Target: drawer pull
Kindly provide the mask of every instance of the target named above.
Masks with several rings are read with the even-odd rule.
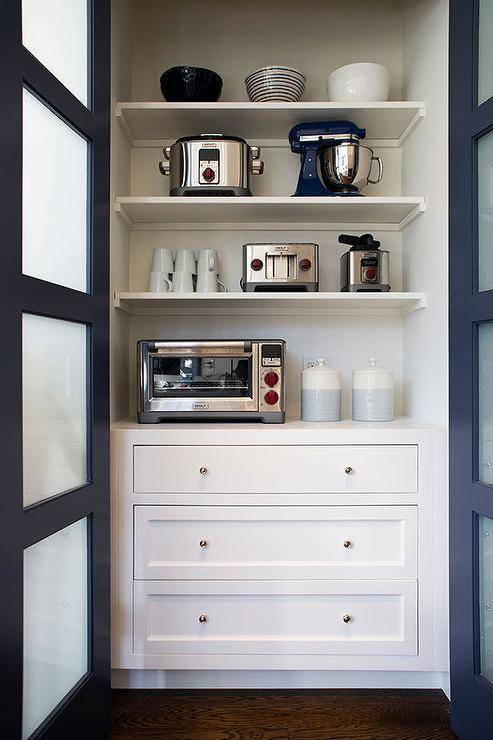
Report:
[[[348,623],[352,621],[352,619],[351,615],[347,614],[345,614],[342,618],[343,622],[347,624]]]
[[[347,540],[343,542],[343,544],[344,548],[348,549],[352,547],[352,541],[348,540]]]
[[[352,474],[353,470],[354,469],[350,466],[347,466],[345,469],[345,473],[348,475]]]
[[[201,614],[198,619],[199,623],[204,624],[208,621],[208,616],[205,614]]]
[[[208,542],[206,539],[201,539],[203,540],[200,540],[199,544],[201,548],[207,548],[209,543]]]
[[[200,474],[203,476],[209,475],[208,474],[209,471],[207,467],[203,466],[199,469]]]

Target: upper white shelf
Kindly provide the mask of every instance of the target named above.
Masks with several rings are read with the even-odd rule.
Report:
[[[413,101],[390,101],[386,102],[344,103],[322,102],[277,103],[222,102],[212,103],[120,102],[116,105],[116,115],[126,128],[132,140],[167,140],[208,131],[221,132],[242,137],[248,140],[287,140],[290,128],[299,122],[325,120],[350,120],[366,130],[368,139],[389,140],[400,146],[425,113],[425,103]]]
[[[332,230],[336,228],[359,228],[364,224],[366,228],[373,228],[381,230],[400,230],[425,210],[425,199],[419,196],[307,197],[265,196],[239,197],[215,197],[123,196],[116,199],[116,211],[120,213],[130,228],[145,228],[151,224],[160,224],[162,228],[175,229],[178,223],[182,229],[198,229],[197,223],[204,229],[216,229],[225,224],[228,229],[241,228],[248,223],[248,228],[265,229],[306,229],[310,226],[316,230]]]

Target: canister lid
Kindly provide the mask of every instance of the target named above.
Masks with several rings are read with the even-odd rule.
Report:
[[[394,385],[393,371],[377,365],[378,360],[375,358],[370,358],[367,367],[361,368],[353,371],[353,388],[360,389],[374,388],[387,389],[392,389]]]

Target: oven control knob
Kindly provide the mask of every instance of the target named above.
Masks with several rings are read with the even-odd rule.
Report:
[[[279,400],[279,396],[277,392],[273,390],[269,390],[264,396],[264,401],[269,405],[273,405],[277,404]]]
[[[260,259],[256,258],[251,261],[251,269],[255,271],[258,271],[262,270],[263,266],[263,261]]]
[[[306,271],[310,270],[312,266],[312,261],[308,258],[304,258],[299,261],[299,266],[300,270],[305,271]]]
[[[274,371],[268,371],[264,377],[264,381],[265,383],[268,387],[272,387],[276,385],[279,381],[279,375]]]
[[[202,173],[202,175],[203,179],[209,182],[210,181],[214,180],[215,176],[215,174],[214,170],[210,167],[205,167]]]

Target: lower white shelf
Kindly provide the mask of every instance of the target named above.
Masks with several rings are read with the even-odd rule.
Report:
[[[405,292],[371,293],[348,293],[330,292],[308,293],[244,293],[240,292],[201,294],[193,293],[180,293],[118,292],[114,294],[114,306],[134,316],[189,315],[260,315],[283,316],[295,315],[350,316],[400,316],[425,307],[427,297],[425,293]]]

